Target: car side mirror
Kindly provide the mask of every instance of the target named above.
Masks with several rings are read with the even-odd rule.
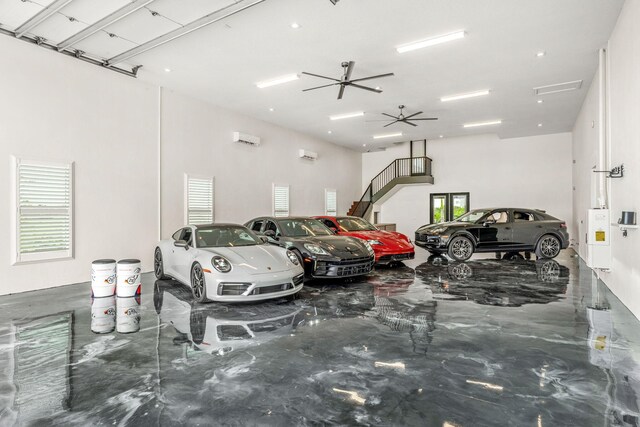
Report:
[[[334,234],[339,234],[339,230],[337,228],[333,227],[329,227],[329,228],[333,233]]]
[[[263,235],[269,238],[274,240],[278,240],[276,234],[276,232],[272,230],[266,230]]]
[[[264,236],[259,236],[260,240],[264,243],[268,243],[269,240],[268,237]]]
[[[495,221],[489,220],[485,220],[482,225],[484,226],[482,227],[489,227],[490,225],[495,224]]]
[[[188,250],[189,249],[188,244],[186,241],[182,240],[177,240],[174,242],[174,246],[176,247],[180,247],[186,249],[184,250]]]

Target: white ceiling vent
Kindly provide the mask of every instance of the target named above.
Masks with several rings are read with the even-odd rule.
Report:
[[[299,152],[299,157],[308,160],[316,160],[318,157],[318,153],[310,151],[304,149],[300,149]]]
[[[233,141],[236,142],[244,143],[249,145],[258,146],[260,145],[261,141],[260,137],[243,133],[239,132],[234,132],[233,135]]]
[[[578,80],[576,81],[568,82],[539,87],[533,88],[535,95],[544,95],[562,92],[581,89],[582,84],[583,80]]]

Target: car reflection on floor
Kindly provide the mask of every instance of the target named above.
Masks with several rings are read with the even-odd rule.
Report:
[[[282,302],[249,304],[195,304],[189,290],[175,282],[158,280],[155,285],[154,304],[162,322],[172,325],[179,334],[174,340],[175,345],[191,342],[196,349],[209,353],[225,354],[235,350],[260,344],[281,336],[285,336],[293,332],[300,320],[299,315],[301,308],[284,300]]]
[[[566,292],[569,281],[569,269],[552,259],[528,260],[521,257],[511,257],[507,259],[494,260],[486,259],[463,262],[450,262],[447,258],[440,256],[430,256],[427,262],[416,267],[416,275],[431,287],[435,299],[447,299],[472,300],[479,304],[516,307],[528,304],[545,304],[561,299]]]

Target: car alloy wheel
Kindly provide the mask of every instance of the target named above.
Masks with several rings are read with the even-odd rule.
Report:
[[[553,258],[557,256],[560,251],[560,243],[558,239],[554,236],[550,235],[546,235],[539,241],[538,246],[537,255],[543,258]]]
[[[472,256],[474,248],[473,249],[473,244],[467,237],[459,236],[454,238],[451,242],[449,246],[448,252],[449,256],[456,260],[461,261],[466,261]]]
[[[197,301],[202,302],[206,299],[206,294],[204,273],[200,264],[196,263],[192,268],[191,277],[191,282],[192,292],[194,297]]]
[[[166,277],[164,276],[163,263],[162,254],[160,248],[156,248],[154,255],[154,273],[156,278],[159,279],[163,279]]]

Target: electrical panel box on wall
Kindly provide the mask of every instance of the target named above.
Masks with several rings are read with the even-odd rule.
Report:
[[[610,269],[612,261],[611,258],[611,247],[610,242],[611,234],[610,211],[607,209],[589,209],[587,217],[587,231],[585,236],[587,247],[587,266],[591,268],[604,269]]]

